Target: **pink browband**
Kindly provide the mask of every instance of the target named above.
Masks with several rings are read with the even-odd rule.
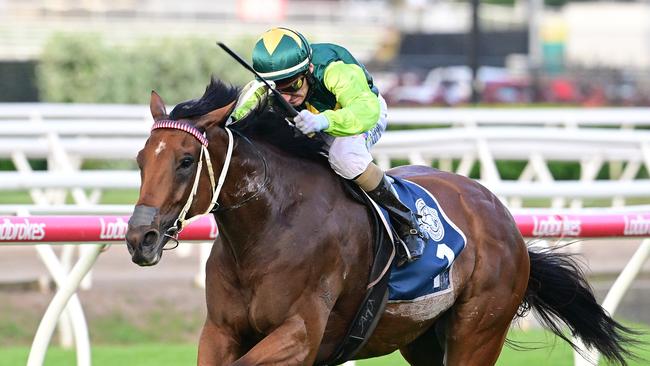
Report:
[[[194,136],[198,140],[200,141],[203,146],[208,146],[208,141],[206,137],[198,129],[186,122],[171,120],[161,120],[155,122],[150,130],[161,129],[159,128],[175,129],[184,131]]]

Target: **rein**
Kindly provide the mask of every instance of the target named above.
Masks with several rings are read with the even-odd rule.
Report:
[[[219,205],[219,203],[215,201],[214,206],[210,213],[216,213],[223,212],[239,208],[243,206],[247,203],[253,199],[257,197],[262,193],[269,182],[268,168],[268,164],[265,158],[260,151],[250,139],[237,130],[233,128],[232,132],[236,133],[237,135],[251,145],[254,149],[256,154],[263,164],[264,170],[264,182],[256,192],[242,201],[232,206],[227,207],[223,207]]]

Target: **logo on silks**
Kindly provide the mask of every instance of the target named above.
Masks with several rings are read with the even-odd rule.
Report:
[[[426,205],[423,199],[418,198],[415,203],[418,215],[420,216],[418,219],[418,223],[421,230],[428,238],[437,242],[441,241],[444,236],[444,228],[438,214],[437,210]]]

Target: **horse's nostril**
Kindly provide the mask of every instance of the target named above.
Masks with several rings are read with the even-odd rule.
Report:
[[[145,233],[143,241],[143,246],[151,246],[157,243],[158,241],[159,235],[158,231],[154,230],[152,230]]]

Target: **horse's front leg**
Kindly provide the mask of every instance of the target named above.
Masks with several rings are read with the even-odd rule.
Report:
[[[214,325],[208,317],[203,327],[199,341],[197,365],[202,366],[229,365],[237,359],[241,353],[240,346],[230,334],[225,330]]]
[[[262,365],[266,366],[279,365],[287,366],[292,365],[312,365],[315,361],[318,349],[322,339],[326,320],[314,319],[318,317],[313,315],[312,319],[307,319],[300,315],[294,315],[286,320],[282,325],[277,328],[256,345],[247,353],[233,364],[233,366],[245,366]]]

